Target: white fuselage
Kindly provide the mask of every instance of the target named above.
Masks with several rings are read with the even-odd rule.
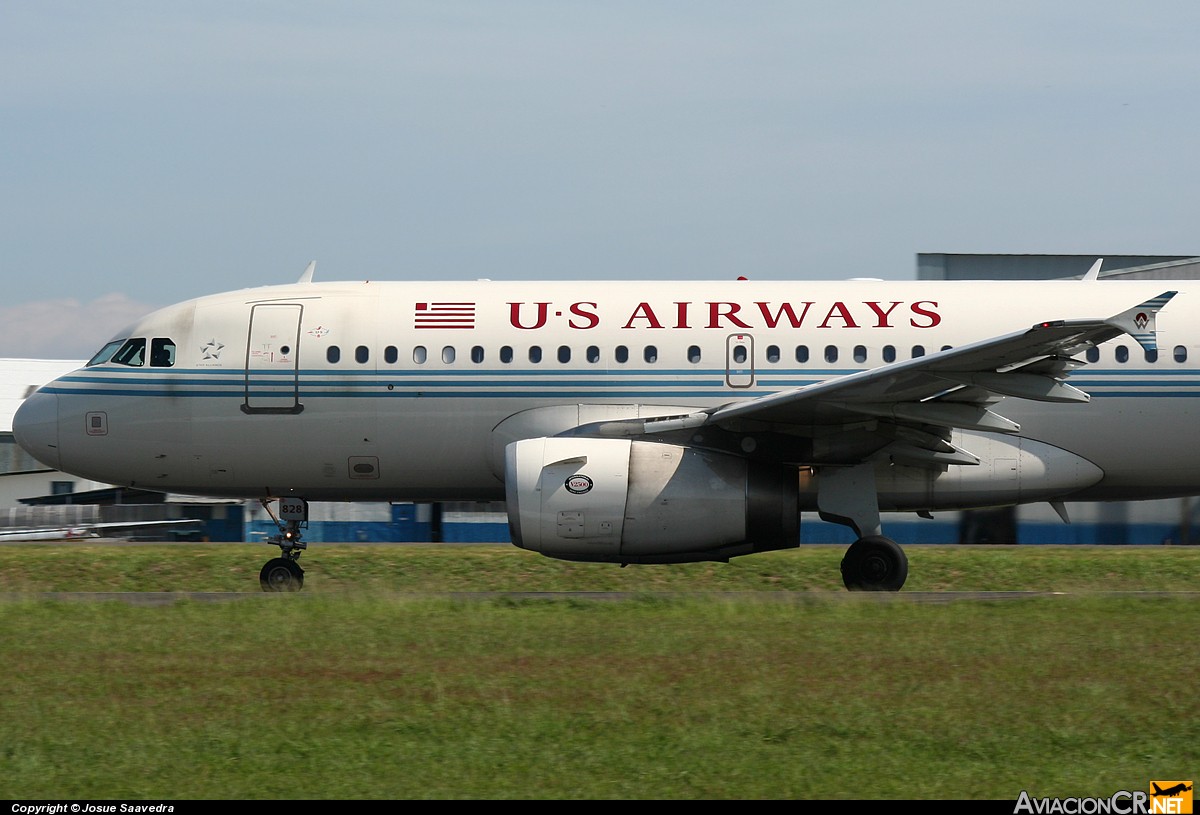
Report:
[[[1092,396],[1087,404],[1059,404],[1006,398],[1002,413],[1021,424],[1021,436],[1070,451],[1104,471],[1100,481],[1067,497],[1072,500],[1153,498],[1194,493],[1200,488],[1200,424],[1195,420],[1200,389],[1200,302],[1190,281],[944,282],[496,282],[307,283],[251,289],[206,297],[160,310],[121,333],[120,338],[168,339],[174,351],[168,364],[120,364],[110,359],[57,379],[28,400],[16,419],[20,443],[49,466],[99,481],[179,493],[242,497],[301,496],[313,500],[487,500],[504,498],[504,446],[519,438],[553,435],[580,424],[710,408],[805,385],[1029,327],[1039,321],[1106,317],[1172,287],[1180,294],[1158,315],[1158,359],[1149,362],[1139,344],[1124,335],[1095,349],[1098,359],[1070,376],[1069,382]]]

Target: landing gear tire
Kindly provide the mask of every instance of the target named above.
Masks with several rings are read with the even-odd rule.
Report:
[[[303,585],[304,571],[294,560],[280,557],[271,559],[265,564],[260,572],[260,584],[264,592],[293,592],[300,591]]]
[[[849,591],[899,591],[906,581],[908,570],[907,558],[900,546],[890,539],[882,536],[868,536],[858,540],[849,547],[841,563],[841,569],[844,585]]]

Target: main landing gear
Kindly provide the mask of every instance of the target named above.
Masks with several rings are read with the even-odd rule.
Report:
[[[275,518],[269,507],[270,499],[261,499],[260,502],[276,523],[280,534],[267,538],[266,542],[281,547],[281,556],[268,561],[260,572],[260,584],[263,591],[272,592],[297,592],[303,587],[304,573],[298,562],[301,552],[308,547],[301,539],[301,527],[307,525],[307,504],[301,500],[289,499],[281,500],[281,514],[283,521]]]
[[[818,476],[818,506],[822,519],[848,526],[860,537],[847,550],[840,565],[844,586],[851,591],[899,591],[906,581],[908,570],[907,557],[898,544],[882,535],[874,473],[874,464],[869,461],[854,466],[822,468]]]
[[[845,587],[852,591],[899,591],[905,582],[908,571],[907,557],[899,545],[892,540],[881,535],[870,535],[859,539],[849,547],[841,562],[841,573]]]

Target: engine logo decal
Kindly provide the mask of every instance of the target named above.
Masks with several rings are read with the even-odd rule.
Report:
[[[565,484],[567,491],[573,494],[584,494],[590,491],[593,487],[593,482],[591,478],[585,475],[577,474],[566,479]]]

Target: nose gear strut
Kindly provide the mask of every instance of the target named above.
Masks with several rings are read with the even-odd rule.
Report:
[[[263,591],[272,592],[294,592],[302,589],[305,571],[300,567],[298,560],[303,550],[307,548],[307,544],[302,539],[301,528],[307,528],[307,504],[302,501],[293,503],[303,506],[302,510],[298,507],[282,522],[272,513],[270,505],[273,500],[263,498],[260,502],[277,527],[279,534],[267,538],[266,543],[279,546],[281,550],[281,557],[271,559],[265,564],[260,572],[260,584]]]

